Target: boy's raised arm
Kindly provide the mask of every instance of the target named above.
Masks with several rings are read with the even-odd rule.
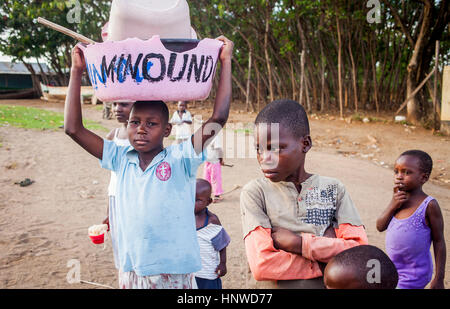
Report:
[[[102,159],[103,151],[103,139],[83,126],[80,96],[82,75],[86,65],[82,51],[76,46],[72,51],[72,64],[68,91],[65,104],[64,117],[64,127],[65,133],[71,137],[76,142],[91,154],[99,159]]]
[[[221,63],[221,68],[219,84],[212,116],[204,123],[200,129],[196,131],[192,137],[192,142],[194,149],[197,154],[203,151],[203,148],[207,146],[207,142],[210,143],[215,135],[222,129],[228,119],[232,93],[232,81],[231,63],[234,43],[223,36],[216,38],[224,43],[224,44],[221,50],[219,58]]]

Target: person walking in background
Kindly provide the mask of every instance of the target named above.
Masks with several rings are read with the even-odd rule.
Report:
[[[210,183],[212,187],[213,199],[213,203],[217,203],[223,199],[222,194],[223,194],[222,177],[222,167],[224,164],[223,156],[222,139],[222,134],[220,131],[219,133],[210,144],[207,148],[207,159],[204,166],[203,172],[204,178]]]
[[[181,143],[191,137],[192,133],[191,131],[192,117],[191,113],[187,109],[187,101],[178,101],[177,109],[174,113],[170,121],[173,126],[175,130],[176,142]]]

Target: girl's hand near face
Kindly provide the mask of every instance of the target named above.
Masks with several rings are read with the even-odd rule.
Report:
[[[393,189],[394,190],[393,197],[391,202],[391,206],[392,210],[396,210],[400,209],[403,204],[408,200],[409,196],[410,195],[406,192],[401,190],[402,187],[400,185],[396,184]]]
[[[402,190],[402,185],[395,183],[393,190],[393,196],[390,203],[379,217],[376,223],[376,227],[379,232],[386,230],[392,218],[398,210],[402,207],[404,203],[408,201],[409,197],[409,193]]]

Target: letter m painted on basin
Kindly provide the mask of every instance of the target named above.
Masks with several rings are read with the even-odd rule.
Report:
[[[117,58],[117,56],[114,56],[114,57],[109,64],[109,67],[107,64],[106,60],[106,56],[103,56],[102,60],[101,69],[101,74],[103,79],[103,83],[106,84],[107,79],[110,77],[112,82],[114,83],[114,77],[115,65]]]

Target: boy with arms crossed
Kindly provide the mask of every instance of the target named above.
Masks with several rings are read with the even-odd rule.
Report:
[[[249,266],[254,278],[258,281],[270,281],[270,287],[289,288],[324,288],[323,273],[320,263],[326,263],[334,256],[345,249],[362,244],[367,244],[367,236],[357,211],[344,186],[339,180],[306,172],[304,167],[306,154],[312,146],[307,115],[300,103],[289,100],[279,100],[268,104],[258,115],[255,121],[256,126],[255,139],[258,161],[265,177],[251,181],[242,189],[240,201],[245,245]]]

